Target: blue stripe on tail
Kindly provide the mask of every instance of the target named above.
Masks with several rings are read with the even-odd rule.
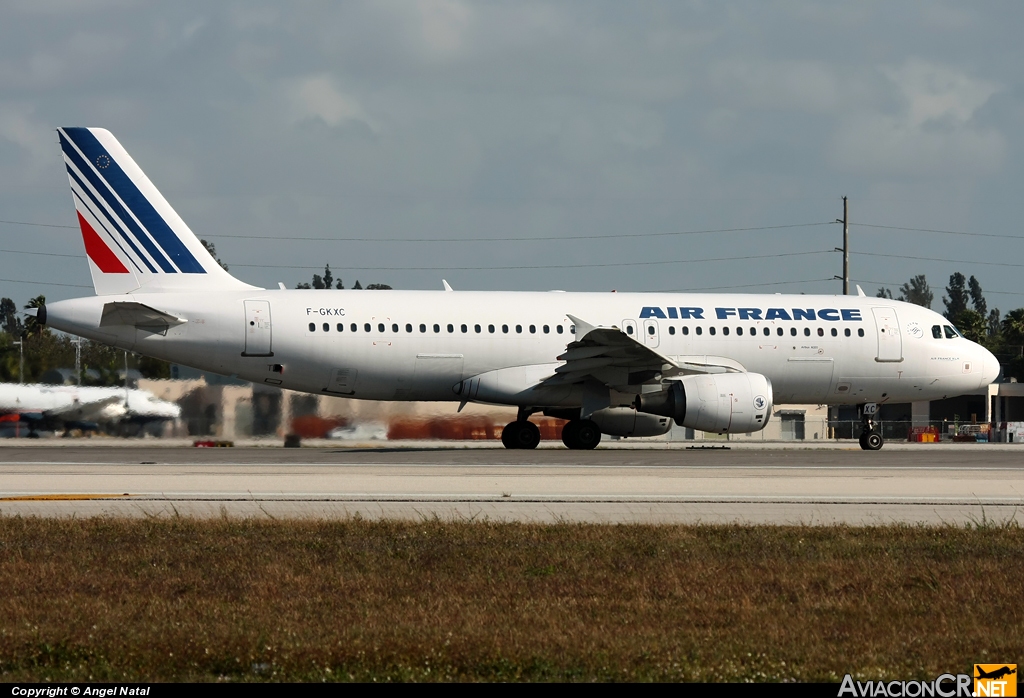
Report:
[[[65,133],[92,163],[104,163],[101,169],[102,179],[130,209],[135,216],[145,227],[178,269],[184,273],[206,273],[206,271],[157,212],[149,201],[88,129],[75,127],[63,129]],[[122,215],[121,208],[113,197],[103,196],[118,215],[150,252],[164,271],[170,273],[175,271],[159,253],[152,249],[152,242],[128,215]],[[79,168],[96,186],[95,171],[90,167],[76,162]],[[74,159],[81,160],[73,148],[64,147],[64,152]],[[97,185],[97,191],[104,192]]]

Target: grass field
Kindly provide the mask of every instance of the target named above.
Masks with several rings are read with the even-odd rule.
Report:
[[[0,518],[0,681],[243,680],[349,681],[556,680],[838,681],[847,671],[862,678],[932,678],[941,672],[968,672],[974,662],[1024,662],[1024,532],[1019,527],[979,526],[969,528],[682,526],[401,522],[321,522]]]

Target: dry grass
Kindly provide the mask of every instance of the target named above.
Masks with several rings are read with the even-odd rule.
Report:
[[[491,523],[305,522],[1,518],[0,534],[0,681],[65,680],[837,680],[847,671],[866,678],[931,677],[943,671],[966,671],[974,661],[1012,662],[1024,659],[1024,620],[1021,601],[1024,533],[1019,527],[920,528],[532,525]]]

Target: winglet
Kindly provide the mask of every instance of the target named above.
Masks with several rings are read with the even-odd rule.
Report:
[[[577,341],[583,339],[588,334],[596,328],[596,326],[586,322],[571,314],[567,314],[567,317],[572,321],[576,328],[575,337]]]
[[[860,285],[856,285],[857,293],[857,295],[861,297],[865,297],[866,295]]]
[[[449,292],[454,290],[446,280],[442,279],[443,287],[444,285],[444,290]]]

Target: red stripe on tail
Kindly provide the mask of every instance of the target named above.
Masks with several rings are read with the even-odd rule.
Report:
[[[87,254],[103,273],[129,273],[129,271],[106,244],[102,240],[96,232],[80,213],[77,212]]]

